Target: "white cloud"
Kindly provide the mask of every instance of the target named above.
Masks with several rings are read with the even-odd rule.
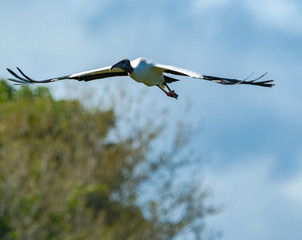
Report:
[[[223,239],[228,240],[235,239],[256,240],[276,239],[274,240],[293,239],[289,236],[297,236],[302,233],[302,230],[298,230],[296,222],[302,222],[302,218],[301,187],[302,181],[301,177],[277,180],[273,175],[274,161],[274,157],[266,155],[249,157],[240,161],[236,161],[236,165],[231,166],[219,170],[211,167],[206,171],[208,180],[212,187],[216,193],[215,197],[216,201],[224,207],[221,213],[209,220],[208,225],[220,228],[223,234]],[[302,167],[298,170],[297,174],[302,172]]]
[[[285,32],[289,32],[297,34],[302,34],[302,17],[301,13],[302,9],[301,2],[292,0],[249,0],[245,3],[247,3],[247,7],[255,18],[259,20],[262,23]]]
[[[218,14],[217,10],[225,10],[230,7],[235,11],[243,11],[245,7],[245,9],[250,13],[250,17],[253,18],[252,21],[259,21],[260,24],[264,24],[266,27],[270,27],[278,30],[284,32],[295,34],[302,34],[302,17],[301,13],[302,9],[301,2],[294,0],[248,0],[244,1],[238,0],[192,0],[192,11],[195,12],[204,14],[212,10],[210,13],[211,16]],[[220,13],[219,14],[225,17],[227,17]]]
[[[281,185],[281,190],[284,195],[291,204],[300,212],[302,211],[302,165],[301,161],[302,157],[302,150],[300,153],[296,154],[297,170],[294,175],[290,177],[290,178]]]
[[[290,200],[297,205],[299,204],[299,207],[302,208],[302,187],[301,189],[302,183],[302,172],[301,172],[295,176],[285,183],[282,188],[284,193],[288,198]]]

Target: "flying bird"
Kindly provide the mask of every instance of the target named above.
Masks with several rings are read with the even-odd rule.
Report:
[[[124,59],[113,65],[88,71],[38,81],[31,78],[26,75],[18,68],[17,69],[21,75],[21,76],[9,69],[7,69],[16,79],[9,78],[8,80],[12,81],[20,85],[24,85],[38,83],[47,83],[72,79],[80,81],[88,81],[111,77],[124,76],[128,76],[138,82],[143,83],[148,86],[157,86],[168,96],[177,99],[178,96],[173,89],[172,91],[168,85],[169,84],[179,80],[166,75],[167,74],[192,77],[193,78],[206,80],[226,85],[244,84],[255,85],[265,87],[274,87],[273,80],[258,81],[268,73],[266,73],[255,79],[248,81],[248,78],[241,80],[236,79],[219,77],[204,75],[188,70],[172,66],[159,64],[144,58],[138,58],[131,61],[127,59]]]

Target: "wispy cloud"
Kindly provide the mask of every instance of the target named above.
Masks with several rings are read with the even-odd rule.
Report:
[[[219,214],[209,221],[210,226],[215,225],[220,227],[223,233],[223,239],[227,240],[236,239],[244,239],[248,240],[261,239],[273,239],[277,240],[290,239],[297,239],[296,236],[302,233],[302,229],[298,230],[296,223],[302,223],[301,184],[301,177],[276,179],[274,175],[274,156],[265,155],[258,155],[250,156],[250,159],[241,159],[234,165],[218,170],[211,170],[211,166],[206,172],[207,178],[211,185],[216,191],[216,201],[223,206],[223,211]],[[302,170],[301,166],[296,173],[300,174]]]
[[[302,148],[301,151],[297,153],[295,157],[296,165],[296,171],[285,182],[281,184],[280,189],[288,201],[293,210],[296,209],[298,215],[299,213],[302,219],[302,169],[302,165],[301,161],[302,157]]]
[[[302,5],[300,1],[296,0],[249,0],[245,1],[235,0],[191,0],[191,4],[194,12],[198,12],[204,14],[215,15],[215,11],[229,9],[235,11],[241,12],[245,12],[249,13],[249,17],[253,21],[258,21],[258,24],[262,24],[266,27],[272,28],[283,32],[295,34],[302,34],[302,24],[301,26],[302,18],[301,12],[302,10]],[[224,18],[229,16],[225,15]]]
[[[251,0],[247,1],[247,8],[254,17],[261,23],[284,32],[296,34],[302,34],[302,17],[301,13],[302,11],[302,6],[301,1],[291,0]]]

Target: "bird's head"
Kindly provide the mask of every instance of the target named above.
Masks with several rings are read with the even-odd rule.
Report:
[[[121,69],[126,72],[129,73],[131,73],[133,71],[133,67],[131,65],[130,60],[126,59],[124,59],[122,60],[117,63],[113,65],[112,66],[110,69],[111,72],[114,69]]]

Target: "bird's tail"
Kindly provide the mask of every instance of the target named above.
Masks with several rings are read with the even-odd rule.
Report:
[[[249,79],[251,75],[247,78],[242,80],[226,78],[218,77],[213,76],[203,75],[203,79],[219,83],[220,84],[228,85],[243,84],[255,85],[265,87],[272,87],[275,85],[271,82],[275,81],[273,80],[257,81],[264,77],[267,73],[266,73],[257,78],[249,81],[246,80]]]
[[[170,77],[169,77],[165,75],[164,74],[165,81],[166,83],[170,83],[175,82],[180,80]]]

